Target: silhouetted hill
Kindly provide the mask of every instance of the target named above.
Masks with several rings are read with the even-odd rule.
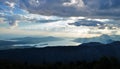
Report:
[[[89,61],[98,60],[100,58],[105,56],[108,57],[114,57],[120,60],[120,41],[118,41],[108,44],[103,44],[95,42],[90,43],[86,43],[79,46],[70,46],[66,47],[66,46],[53,47],[37,48],[32,48],[22,49],[18,49],[2,50],[0,52],[0,59],[5,59],[17,61],[24,62],[35,63],[50,62],[64,62],[79,61],[84,61],[82,60]]]
[[[112,58],[102,57],[103,58],[99,58],[101,59],[96,61],[90,62],[82,61],[78,61],[66,63],[59,62],[53,63],[45,63],[47,62],[40,64],[31,64],[26,62],[24,63],[10,61],[4,60],[0,60],[0,69],[120,69],[120,64],[116,58]]]
[[[102,46],[106,45],[98,42],[91,42],[89,43],[84,43],[78,46]]]

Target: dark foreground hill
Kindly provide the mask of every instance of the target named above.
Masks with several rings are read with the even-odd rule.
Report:
[[[119,64],[120,58],[120,43],[119,41],[115,41],[115,42],[108,44],[103,44],[94,42],[90,43],[86,43],[79,46],[65,46],[53,47],[37,48],[33,48],[19,49],[1,50],[0,53],[0,69],[120,69],[120,62]]]
[[[18,49],[2,50],[0,52],[0,59],[6,59],[11,60],[24,62],[35,63],[50,62],[64,62],[79,61],[89,61],[98,60],[100,58],[105,56],[106,57],[114,57],[120,60],[120,42],[118,41],[108,44],[103,44],[94,42],[90,43],[86,43],[79,46],[65,46],[53,47],[37,48],[32,48],[22,49]]]
[[[71,62],[67,63],[59,62],[53,63],[49,63],[35,64],[31,64],[26,62],[22,63],[18,62],[13,61],[15,62],[9,60],[9,61],[4,60],[0,60],[0,69],[120,69],[120,63],[114,58],[108,58],[104,57],[100,59],[101,60],[89,62],[81,61]]]

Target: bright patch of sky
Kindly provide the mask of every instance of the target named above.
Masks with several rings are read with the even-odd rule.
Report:
[[[5,3],[0,3],[0,7],[1,11],[0,9],[1,12],[0,13],[9,14],[9,15],[13,13],[14,14],[22,14],[20,15],[28,13],[24,10],[22,9],[21,9],[13,3],[7,2],[4,4]]]

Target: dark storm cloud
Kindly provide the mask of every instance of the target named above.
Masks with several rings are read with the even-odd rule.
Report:
[[[95,17],[93,16],[98,17],[96,16],[103,17],[115,18],[118,17],[116,18],[120,17],[120,0],[11,0],[14,1],[17,3],[19,3],[21,9],[22,8],[27,10],[31,13],[33,13],[45,15],[49,15],[64,16],[88,16],[92,17],[90,16]],[[68,5],[69,6],[63,5],[66,3],[70,3],[66,5]]]
[[[88,6],[86,7],[90,7],[88,8],[92,10],[90,11],[93,11],[93,14],[99,16],[120,16],[120,1],[118,0],[84,0],[84,3]]]

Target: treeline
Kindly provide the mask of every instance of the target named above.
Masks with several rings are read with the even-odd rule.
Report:
[[[20,62],[11,61],[5,60],[0,60],[0,69],[120,69],[120,64],[118,60],[114,58],[112,58],[102,57],[101,59],[96,61],[90,62],[83,61],[79,61],[67,63],[58,62],[53,64],[51,63],[47,63],[45,62],[41,64],[32,64],[25,62],[24,63]]]

